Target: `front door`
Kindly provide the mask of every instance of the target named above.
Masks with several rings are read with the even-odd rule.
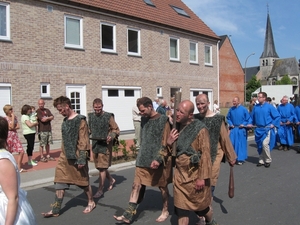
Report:
[[[72,107],[75,112],[82,115],[87,115],[86,110],[86,86],[84,85],[71,85],[71,84],[66,86],[66,94],[69,99],[70,97]]]

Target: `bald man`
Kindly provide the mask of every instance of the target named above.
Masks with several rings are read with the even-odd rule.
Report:
[[[179,130],[173,129],[172,130],[167,141],[167,143],[170,147],[174,141],[177,140],[176,158],[176,164],[173,181],[174,183],[174,198],[175,212],[178,217],[178,225],[189,225],[189,215],[190,211],[193,211],[200,217],[204,216],[208,224],[216,225],[210,205],[211,201],[211,170],[212,166],[210,152],[210,148],[209,133],[204,123],[198,120],[195,120],[193,115],[194,107],[193,103],[187,99],[179,104],[176,110],[177,112],[176,121],[179,125]]]

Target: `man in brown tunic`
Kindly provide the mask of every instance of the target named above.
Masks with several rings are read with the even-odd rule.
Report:
[[[209,133],[204,123],[194,118],[193,114],[194,110],[194,106],[192,102],[188,100],[184,100],[178,105],[176,117],[176,121],[179,125],[179,133],[176,129],[172,129],[167,143],[170,145],[177,139],[176,150],[176,164],[173,181],[174,185],[174,198],[175,212],[178,217],[178,225],[189,225],[189,212],[194,211],[199,216],[204,216],[208,224],[216,225],[217,224],[213,219],[213,213],[209,206],[211,201],[211,169],[212,165],[211,161],[210,148]]]
[[[142,117],[141,126],[142,126],[141,133],[141,143],[136,162],[136,170],[128,207],[125,211],[122,216],[113,216],[117,221],[121,221],[125,223],[131,223],[134,214],[136,214],[136,208],[143,198],[146,186],[150,186],[159,187],[162,195],[163,203],[163,207],[161,215],[155,220],[158,222],[163,222],[169,217],[168,204],[169,193],[167,185],[172,182],[172,163],[171,150],[167,145],[167,140],[170,130],[170,125],[168,121],[168,117],[165,115],[161,115],[154,110],[151,99],[147,97],[141,97],[137,103],[140,112]]]
[[[115,180],[109,173],[108,169],[111,165],[111,157],[113,143],[115,139],[119,136],[120,131],[112,113],[105,112],[103,109],[103,103],[101,99],[97,98],[93,102],[93,106],[94,112],[88,114],[88,123],[92,141],[92,151],[93,157],[95,164],[95,168],[99,169],[99,186],[97,191],[93,197],[96,198],[100,198],[103,194],[104,183],[106,178],[109,180],[109,185],[108,190],[112,190]]]
[[[87,152],[90,146],[89,142],[88,127],[84,116],[75,113],[72,109],[71,102],[69,98],[62,96],[56,99],[55,99],[53,104],[60,114],[65,117],[62,124],[62,142],[61,153],[59,157],[54,180],[56,192],[55,197],[55,201],[50,211],[42,214],[45,217],[55,217],[59,216],[60,210],[66,188],[69,189],[69,185],[76,185],[84,190],[88,199],[88,204],[82,213],[90,213],[96,206],[93,200],[91,187],[89,184],[89,170],[87,160]]]
[[[221,162],[225,155],[226,160],[229,162],[230,166],[234,166],[237,157],[229,137],[227,129],[225,123],[225,116],[212,112],[209,108],[210,103],[207,94],[199,94],[195,100],[196,106],[200,114],[195,114],[194,117],[198,119],[204,123],[207,127],[209,131],[210,137],[211,152],[212,166],[212,177],[211,181],[212,191],[212,196],[213,198],[215,188],[219,175]]]

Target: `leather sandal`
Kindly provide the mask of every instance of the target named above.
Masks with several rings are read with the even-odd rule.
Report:
[[[44,218],[57,217],[60,215],[58,214],[53,214],[52,211],[51,209],[51,211],[44,213],[42,213],[42,214]]]

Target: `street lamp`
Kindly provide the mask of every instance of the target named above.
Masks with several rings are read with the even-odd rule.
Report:
[[[246,66],[248,58],[253,55],[255,55],[254,51],[253,53],[252,53],[249,55],[248,56],[245,61],[244,74],[244,104],[246,104]]]

